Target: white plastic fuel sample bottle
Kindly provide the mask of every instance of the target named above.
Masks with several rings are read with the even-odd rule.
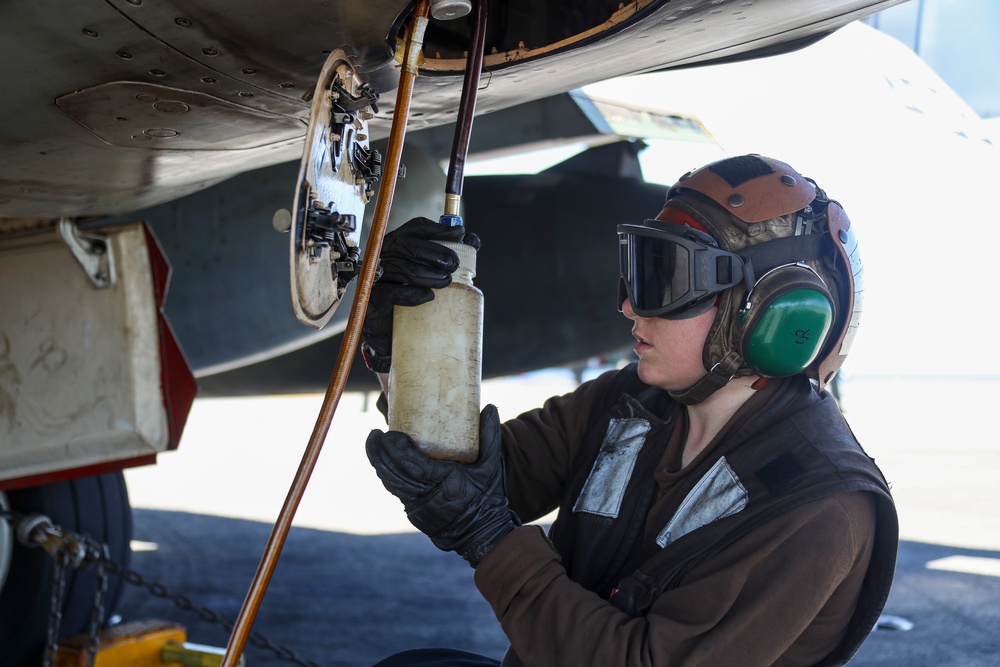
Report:
[[[388,429],[408,434],[423,452],[432,458],[472,463],[478,459],[481,382],[481,359],[483,320],[483,294],[472,283],[476,269],[476,249],[463,243],[441,242],[458,255],[459,265],[452,275],[451,285],[434,291],[434,300],[412,308],[397,306],[394,310],[391,362],[389,376]]]

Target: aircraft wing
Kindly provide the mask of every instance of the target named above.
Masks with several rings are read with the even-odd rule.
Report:
[[[243,172],[299,158],[309,113],[309,97],[329,52],[343,49],[360,76],[381,95],[380,109],[391,110],[398,78],[397,41],[412,6],[399,0],[309,2],[292,0],[277,7],[267,0],[243,0],[239,3],[130,0],[40,1],[2,4],[0,19],[6,33],[0,45],[4,99],[0,137],[0,217],[57,218],[119,214],[176,199]],[[773,53],[798,47],[901,0],[757,0],[750,2],[703,0],[681,3],[658,0],[538,3],[490,1],[484,75],[477,110],[485,115],[623,74]],[[454,122],[472,24],[469,18],[430,22],[411,112],[411,132]],[[386,110],[369,121],[372,140],[387,136],[391,118]]]

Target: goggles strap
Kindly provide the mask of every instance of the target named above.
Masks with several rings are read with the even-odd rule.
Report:
[[[789,258],[796,258],[792,261],[800,262],[818,260],[830,254],[830,238],[828,234],[811,234],[802,236],[793,236],[776,239],[737,251],[739,255],[753,262],[754,268],[762,274],[775,268],[789,263]]]
[[[703,401],[727,384],[734,376],[742,364],[742,360],[736,351],[731,351],[705,375],[691,386],[684,390],[667,392],[673,399],[685,405],[694,405]]]

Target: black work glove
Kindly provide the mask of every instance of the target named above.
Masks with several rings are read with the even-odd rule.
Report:
[[[488,404],[481,414],[479,459],[472,464],[435,460],[423,455],[407,435],[399,432],[373,430],[367,439],[366,450],[369,459],[386,489],[402,501],[408,520],[442,550],[457,552],[475,568],[500,540],[521,523],[518,517],[509,509],[504,484],[499,417],[495,406]]]
[[[425,218],[414,218],[388,234],[384,238],[379,259],[380,273],[372,289],[362,330],[362,353],[370,370],[382,373],[388,372],[390,364],[394,305],[415,306],[434,300],[433,289],[439,289],[450,285],[453,271],[458,267],[457,255],[439,242],[464,242],[478,249],[480,240],[473,234],[466,234],[464,226],[449,227]]]

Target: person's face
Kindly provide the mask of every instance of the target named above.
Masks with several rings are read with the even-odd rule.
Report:
[[[667,390],[678,391],[688,388],[708,372],[703,363],[702,354],[704,344],[718,309],[714,307],[694,317],[683,319],[648,318],[637,315],[633,310],[630,302],[626,299],[622,306],[623,314],[634,322],[632,332],[637,341],[634,350],[639,359],[638,376],[644,383]]]

